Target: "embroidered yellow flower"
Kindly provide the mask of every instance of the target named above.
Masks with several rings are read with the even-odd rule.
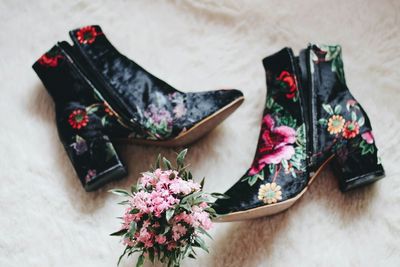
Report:
[[[327,129],[330,134],[337,134],[341,132],[345,123],[345,119],[342,116],[338,115],[334,115],[328,119],[328,127]]]
[[[281,188],[280,186],[273,182],[274,183],[267,183],[260,186],[258,193],[258,199],[266,204],[270,204],[275,203],[282,199],[282,195]]]

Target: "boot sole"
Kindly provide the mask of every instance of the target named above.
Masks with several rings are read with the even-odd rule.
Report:
[[[188,130],[182,133],[176,137],[172,139],[168,140],[163,140],[159,141],[153,140],[137,139],[131,138],[117,139],[114,141],[132,144],[147,145],[167,147],[178,147],[187,145],[192,143],[206,134],[213,129],[218,125],[237,109],[244,101],[244,97],[242,96],[233,101],[224,107],[196,124]]]
[[[243,211],[235,212],[224,215],[221,215],[214,219],[214,222],[228,222],[245,220],[254,219],[260,217],[268,216],[276,214],[284,211],[292,206],[295,202],[301,198],[315,179],[326,165],[333,159],[335,155],[333,155],[329,158],[322,164],[311,178],[307,185],[299,194],[292,198],[281,202],[251,209]]]

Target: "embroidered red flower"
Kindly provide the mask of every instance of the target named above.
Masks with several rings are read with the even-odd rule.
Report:
[[[359,127],[360,129],[358,122],[354,121],[347,121],[344,126],[342,135],[343,135],[344,138],[349,139],[356,137],[359,133]]]
[[[63,58],[63,56],[59,54],[53,54],[49,52],[44,54],[39,58],[38,62],[41,64],[41,65],[49,67],[55,67],[58,65],[59,61],[59,60]]]
[[[288,91],[287,95],[286,93],[286,98],[291,99],[293,99],[296,95],[298,89],[296,83],[294,75],[285,70],[283,71],[282,71],[277,79],[277,80],[281,82],[281,85],[287,89]]]
[[[275,127],[275,120],[268,114],[263,118],[262,133],[260,137],[259,144],[256,157],[249,172],[249,175],[253,175],[259,172],[268,164],[276,164],[280,163],[284,159],[289,160],[295,153],[293,145],[296,140],[296,131],[292,128],[287,126],[283,126]]]
[[[98,35],[101,35],[101,32],[97,32],[95,27],[91,26],[87,26],[82,28],[76,33],[77,40],[82,44],[89,44],[93,43]]]
[[[79,129],[84,127],[88,124],[89,120],[89,118],[85,110],[79,109],[75,110],[69,115],[68,121],[71,126],[75,129]]]

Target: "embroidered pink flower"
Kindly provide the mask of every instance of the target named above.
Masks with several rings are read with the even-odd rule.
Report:
[[[275,120],[268,114],[263,118],[262,133],[259,140],[258,146],[257,155],[255,159],[249,172],[249,175],[253,175],[259,172],[268,164],[276,164],[280,163],[284,159],[289,160],[295,153],[292,143],[293,145],[296,140],[296,131],[292,128],[287,126],[283,126],[275,127]]]
[[[372,131],[368,131],[366,132],[361,135],[364,140],[369,144],[373,144],[374,142],[374,137]]]

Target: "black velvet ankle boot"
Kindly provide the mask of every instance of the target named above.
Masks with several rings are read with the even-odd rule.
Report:
[[[69,52],[85,74],[93,83],[102,95],[123,119],[125,124],[133,130],[129,137],[132,142],[144,144],[151,144],[167,146],[183,146],[196,140],[215,127],[238,107],[243,101],[243,95],[239,90],[231,89],[189,93],[185,93],[177,90],[165,82],[159,79],[125,56],[118,52],[108,40],[99,26],[88,26],[69,32],[74,44],[73,48],[64,42],[59,45]]]
[[[75,45],[71,46],[66,42],[60,42],[36,62],[33,67],[56,103],[57,126],[61,140],[86,190],[91,192],[109,181],[120,178],[126,174],[111,141],[129,141],[137,143],[167,146],[183,146],[193,142],[214,128],[236,109],[243,101],[243,94],[238,90],[220,90],[192,93],[183,93],[157,78],[117,51],[106,38],[99,26],[89,26],[69,32]]]
[[[288,208],[300,198],[323,167],[329,163],[333,165],[339,179],[340,190],[345,191],[376,181],[385,175],[378,156],[370,122],[366,113],[361,106],[350,93],[345,80],[340,46],[310,45],[307,49],[303,50],[298,58],[294,57],[291,48],[286,48],[263,60],[267,79],[268,92],[256,154],[252,165],[242,178],[225,193],[230,198],[217,200],[214,206],[217,212],[225,215],[220,217],[220,221],[233,221],[253,218],[275,214]]]

